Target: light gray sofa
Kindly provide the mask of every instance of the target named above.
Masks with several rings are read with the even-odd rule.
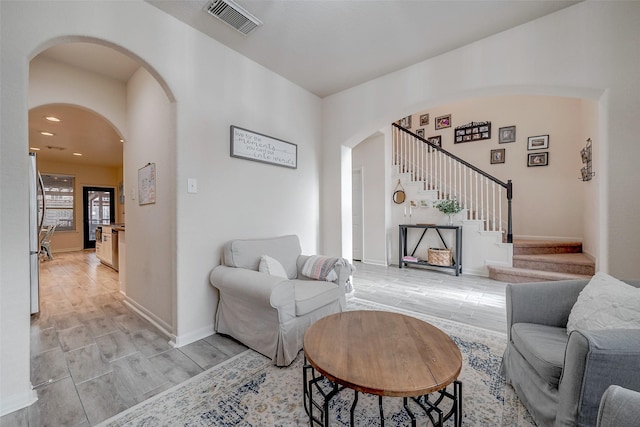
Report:
[[[601,401],[598,414],[597,427],[636,427],[640,426],[640,392],[626,389],[616,385],[611,385],[606,390]]]
[[[564,281],[507,285],[506,294],[508,341],[502,363],[502,372],[539,426],[595,426],[601,398],[609,385],[616,384],[634,390],[640,390],[640,329],[592,331],[575,330],[568,337],[566,327],[570,312],[580,292],[589,280],[566,280]],[[625,281],[636,287],[640,287],[640,281]]]
[[[335,282],[330,282],[310,279],[302,275],[301,271],[308,256],[302,255],[298,236],[290,235],[274,238],[230,241],[225,245],[222,265],[215,267],[210,276],[210,282],[219,292],[219,300],[215,322],[216,331],[233,337],[253,349],[270,358],[279,366],[289,365],[302,347],[304,333],[311,324],[323,317],[346,310],[345,286],[351,274],[351,265],[339,266],[335,268],[338,278]],[[261,255],[267,255],[279,261],[286,271],[287,279],[258,271]]]

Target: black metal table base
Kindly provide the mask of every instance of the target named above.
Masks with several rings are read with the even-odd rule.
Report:
[[[454,416],[454,427],[462,427],[462,382],[455,380],[453,384],[453,393],[448,392],[446,388],[437,392],[419,397],[403,398],[403,407],[410,419],[412,427],[416,427],[417,423],[416,417],[410,406],[411,402],[425,413],[433,427],[442,427],[447,420]],[[325,377],[315,371],[313,367],[307,363],[305,358],[303,369],[303,396],[305,411],[309,417],[310,427],[316,425],[329,427],[329,402],[347,387],[328,381],[331,385],[328,389],[320,384],[325,381]],[[355,426],[355,412],[358,401],[359,392],[354,390],[354,399],[350,409],[350,423],[351,427]],[[384,427],[384,413],[382,401],[382,396],[378,396],[378,402],[381,427]],[[452,405],[446,413],[439,406],[446,400]],[[321,398],[322,402],[314,400],[314,391]]]

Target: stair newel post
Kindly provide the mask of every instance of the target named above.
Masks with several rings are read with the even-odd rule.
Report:
[[[508,179],[507,184],[507,197],[508,211],[507,216],[508,214],[507,222],[508,220],[507,229],[507,243],[513,243],[512,219],[512,194],[513,190],[512,181]]]

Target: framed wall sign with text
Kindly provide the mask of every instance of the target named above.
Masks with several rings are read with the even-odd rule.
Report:
[[[237,127],[232,125],[230,131],[231,135],[230,142],[230,155],[234,157],[296,169],[297,167],[297,145],[275,138],[245,129]]]

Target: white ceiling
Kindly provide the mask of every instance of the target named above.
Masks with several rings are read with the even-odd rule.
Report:
[[[153,5],[315,94],[324,97],[446,52],[543,16],[574,4],[579,1],[539,0],[440,0],[235,0],[244,8],[263,22],[262,26],[245,36],[204,11],[209,0],[145,0]]]
[[[110,167],[120,167],[123,163],[123,148],[121,138],[112,125],[102,117],[92,111],[75,106],[60,104],[51,104],[34,108],[29,111],[29,148],[39,148],[36,152],[39,158],[50,161],[66,163],[105,166]],[[59,118],[61,122],[51,122],[45,119],[46,116],[53,116]],[[53,133],[53,136],[41,135],[41,131]],[[72,153],[78,153],[83,155],[78,157]]]
[[[145,0],[151,4],[322,98],[340,91],[546,15],[579,2],[575,0],[442,0],[236,0],[239,4],[265,23],[246,37],[204,11],[208,0]],[[119,136],[110,124],[97,115],[82,109],[63,105],[50,105],[29,111],[30,146],[40,147],[40,157],[66,162],[113,166],[122,165],[122,147]],[[125,84],[141,64],[112,48],[88,43],[71,43],[52,47],[39,55],[121,81]],[[43,116],[49,114],[61,117],[64,121],[54,124],[44,121]],[[51,129],[56,137],[43,137],[38,131]],[[47,145],[64,147],[64,150],[46,149]],[[83,157],[71,156],[75,151],[83,153]]]

